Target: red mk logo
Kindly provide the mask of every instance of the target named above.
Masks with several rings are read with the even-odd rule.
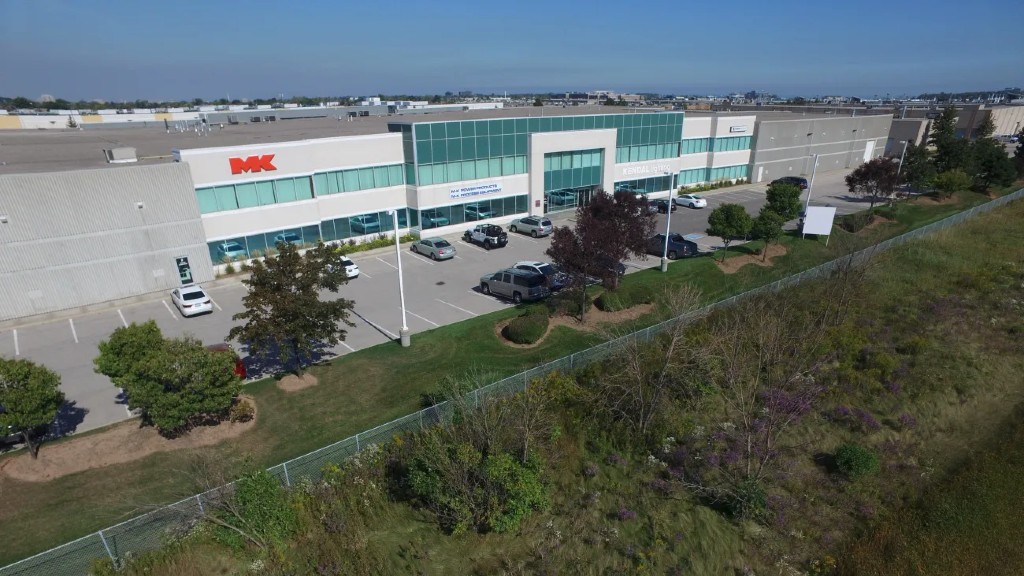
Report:
[[[259,156],[250,156],[244,159],[240,158],[229,158],[230,165],[232,174],[240,174],[244,172],[248,172],[257,173],[263,171],[273,171],[277,168],[271,163],[275,156],[273,153]]]

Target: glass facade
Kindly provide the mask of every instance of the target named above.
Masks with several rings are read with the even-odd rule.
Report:
[[[741,137],[734,137],[714,138],[714,152],[736,151],[749,149],[751,144],[751,136],[743,136]]]
[[[586,150],[549,153],[544,155],[544,193],[565,188],[575,188],[601,185],[603,168],[603,149]]]
[[[401,164],[388,165],[344,170],[314,174],[313,179],[317,196],[346,192],[350,192],[401,185],[405,184],[404,168]]]
[[[708,180],[713,182],[717,181],[743,179],[747,178],[749,173],[749,165],[740,165],[711,168],[709,171],[709,176]]]
[[[309,176],[304,176],[218,186],[213,187],[197,188],[196,191],[200,212],[204,214],[311,199],[314,194]]]
[[[526,173],[528,168],[527,156],[528,135],[532,133],[603,129],[617,129],[616,162],[629,162],[678,157],[682,135],[683,113],[635,113],[626,114],[565,116],[399,124],[389,124],[389,131],[402,133],[406,167],[406,181],[420,186]]]
[[[708,170],[707,168],[698,168],[694,169],[684,170],[680,172],[677,178],[677,184],[681,186],[702,183],[708,180],[707,176]]]
[[[670,190],[672,185],[671,176],[660,176],[649,178],[625,181],[615,182],[615,191],[625,190],[640,194],[645,194],[657,192],[662,192]]]
[[[702,153],[709,152],[711,138],[696,138],[694,139],[684,139],[681,144],[681,153],[683,154]]]
[[[278,241],[288,242],[305,247],[314,245],[321,240],[326,242],[379,233],[393,230],[393,217],[382,211],[323,221],[318,225],[309,225],[208,242],[208,246],[212,262],[221,263],[231,260],[241,260],[265,254],[268,248],[273,249]],[[398,212],[399,228],[418,225],[418,213],[401,208]]]
[[[505,216],[529,211],[529,200],[528,195],[520,195],[489,200],[475,200],[466,203],[430,208],[421,210],[418,215],[422,230]]]

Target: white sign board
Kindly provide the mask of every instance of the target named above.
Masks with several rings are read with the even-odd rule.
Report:
[[[729,130],[731,134],[732,133],[744,133],[748,130],[746,126],[731,126]]]
[[[450,189],[450,199],[456,199],[501,193],[502,189],[501,184],[495,183],[490,183]]]
[[[829,236],[832,228],[836,212],[836,207],[825,207],[813,206],[807,208],[807,213],[805,217],[802,233],[807,234],[824,235]]]

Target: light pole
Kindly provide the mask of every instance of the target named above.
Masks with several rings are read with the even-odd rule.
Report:
[[[669,261],[668,256],[668,250],[672,210],[675,206],[674,199],[675,188],[674,183],[674,173],[666,172],[670,179],[670,193],[666,211],[667,215],[665,237],[663,256],[661,260],[661,272],[668,272],[668,265]]]
[[[813,154],[814,162],[813,164],[811,178],[808,185],[808,193],[807,198],[805,204],[805,208],[804,212],[806,213],[809,207],[809,202],[811,198],[816,170],[818,164],[819,154]]]
[[[399,334],[402,347],[409,347],[411,343],[409,330],[407,324],[406,311],[404,297],[404,288],[401,258],[401,253],[398,229],[398,210],[389,210],[387,213],[393,216],[393,228],[395,236],[395,241],[397,264],[399,283],[400,301],[402,314],[402,322]]]
[[[903,140],[903,149],[901,153],[896,176],[896,180],[895,184],[898,189],[899,186],[899,178],[904,160],[905,155],[909,141],[910,140]]]

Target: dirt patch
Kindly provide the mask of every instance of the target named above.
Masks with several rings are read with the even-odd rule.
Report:
[[[300,376],[292,375],[283,376],[276,384],[279,389],[285,392],[294,392],[314,386],[318,384],[317,378],[312,374],[307,372]]]
[[[539,346],[556,326],[566,326],[573,329],[591,332],[598,330],[601,325],[609,323],[617,323],[638,318],[652,311],[656,305],[651,304],[641,304],[627,309],[614,312],[608,312],[592,307],[585,315],[584,322],[580,322],[577,318],[565,315],[560,315],[549,319],[548,329],[538,341],[532,344],[520,344],[512,342],[504,337],[503,330],[512,320],[511,318],[497,323],[495,327],[495,334],[505,345],[515,348],[533,348]]]
[[[786,247],[780,244],[772,244],[767,249],[767,261],[762,261],[763,255],[758,255],[750,254],[728,258],[723,262],[716,260],[716,264],[725,274],[732,274],[737,272],[744,266],[748,264],[753,264],[764,267],[768,267],[774,265],[773,259],[785,255],[787,251]]]
[[[13,479],[31,482],[44,482],[82,471],[133,461],[154,453],[213,445],[226,439],[240,436],[255,427],[256,417],[255,412],[252,420],[242,423],[223,422],[216,425],[198,427],[175,439],[167,439],[160,435],[154,427],[140,427],[138,420],[127,421],[100,432],[54,444],[44,444],[40,449],[38,459],[33,460],[27,451],[21,455],[5,460],[0,473]],[[242,396],[248,401],[255,407],[252,397]]]
[[[959,196],[954,195],[947,198],[940,198],[939,196],[931,195],[921,195],[923,196],[918,196],[911,200],[911,204],[924,205],[945,205],[956,204],[960,202]]]
[[[885,223],[895,222],[894,220],[883,217],[877,215],[873,215],[870,223],[863,227],[860,231],[869,230],[875,228]]]

